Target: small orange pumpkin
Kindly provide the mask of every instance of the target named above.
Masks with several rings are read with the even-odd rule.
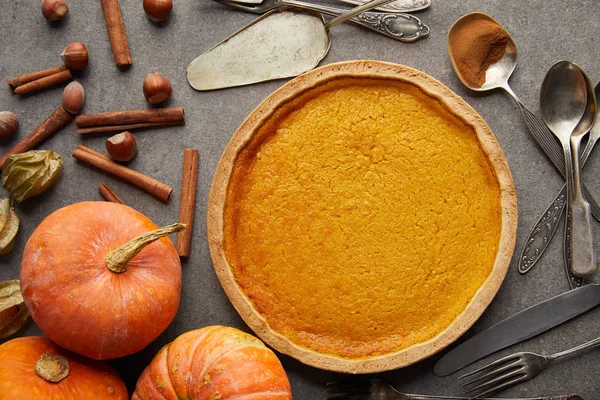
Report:
[[[183,224],[175,224],[156,231],[157,226],[141,213],[124,205],[106,202],[82,202],[65,207],[52,213],[36,228],[25,246],[20,275],[22,296],[33,320],[52,341],[63,347],[93,359],[111,359],[134,353],[142,349],[155,339],[172,321],[179,307],[181,284],[181,267],[179,258],[173,244],[164,236],[184,228]]]
[[[211,326],[182,334],[171,343],[163,347],[144,371],[138,381],[131,400],[178,399],[182,400],[233,399],[272,400],[292,400],[292,395],[288,378],[277,356],[258,339],[234,328],[218,326]]]
[[[128,393],[124,383],[115,371],[106,363],[86,359],[59,347],[46,338],[33,336],[13,339],[0,345],[0,400],[28,399],[32,400],[65,399],[128,400]]]

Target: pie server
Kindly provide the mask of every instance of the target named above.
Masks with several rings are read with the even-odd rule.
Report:
[[[434,373],[439,376],[445,376],[453,373],[486,356],[512,345],[533,337],[565,322],[591,309],[600,304],[600,284],[590,284],[585,286],[569,291],[544,301],[528,308],[490,327],[455,347],[441,358],[434,366]]]

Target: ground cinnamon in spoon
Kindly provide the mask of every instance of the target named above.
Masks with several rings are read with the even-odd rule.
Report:
[[[465,23],[457,29],[455,33],[450,39],[450,48],[457,68],[465,81],[471,86],[479,88],[485,83],[486,77],[486,72],[489,66],[497,62],[501,59],[505,52],[506,47],[509,40],[509,36],[502,26],[488,19],[475,19]]]

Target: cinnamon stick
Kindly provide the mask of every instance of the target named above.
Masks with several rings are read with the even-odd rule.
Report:
[[[8,85],[12,88],[10,89],[13,90],[17,87],[36,80],[52,75],[68,70],[66,66],[62,65],[63,66],[59,66],[43,70],[22,75],[15,78],[12,78],[7,81]]]
[[[184,149],[184,155],[182,177],[182,186],[180,204],[180,212],[179,221],[187,226],[186,228],[178,233],[176,246],[179,257],[187,257],[190,255],[192,235],[193,231],[194,214],[196,203],[196,193],[198,170],[198,160],[199,158],[197,149]]]
[[[7,157],[10,155],[26,152],[32,149],[45,140],[56,133],[70,122],[74,118],[69,113],[65,111],[61,105],[43,122],[24,138],[0,158],[0,168],[1,170]]]
[[[129,48],[125,29],[122,18],[119,0],[101,0],[101,2],[113,55],[116,64],[119,68],[133,64]]]
[[[81,128],[77,130],[77,134],[86,135],[84,134],[106,133],[122,131],[127,131],[156,128],[159,128],[183,124],[183,121],[179,122],[167,122],[163,123],[159,122],[151,123],[143,123],[124,125],[113,125],[101,126],[93,127]]]
[[[33,93],[67,81],[73,78],[70,70],[67,70],[32,81],[19,86],[14,89],[13,93],[21,96]]]
[[[82,145],[79,145],[73,153],[73,157],[80,161],[91,165],[105,172],[118,177],[144,190],[164,202],[167,202],[173,189],[169,186],[150,177],[114,162],[104,155]]]
[[[120,198],[112,189],[109,185],[104,182],[103,182],[99,185],[98,189],[100,193],[107,201],[121,204],[125,204],[124,203]]]
[[[76,123],[78,127],[91,127],[111,125],[126,125],[144,123],[182,123],[186,120],[183,107],[173,107],[171,108],[159,108],[108,112],[96,114],[81,115],[76,118]]]

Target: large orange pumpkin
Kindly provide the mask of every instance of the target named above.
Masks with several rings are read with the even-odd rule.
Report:
[[[157,227],[152,221],[134,209],[120,204],[105,202],[84,202],[67,206],[52,213],[36,228],[25,247],[20,275],[22,295],[33,320],[51,340],[63,347],[93,359],[108,359],[120,357],[139,351],[156,338],[172,321],[179,307],[181,282],[181,267],[179,258],[173,245],[165,235],[184,228],[181,224],[170,225],[168,229],[155,231]]]
[[[171,343],[163,347],[144,371],[138,381],[132,400],[214,400],[240,399],[255,400],[292,400],[290,385],[286,374],[277,356],[257,338],[233,328],[218,326],[212,326],[182,334]]]
[[[0,345],[0,400],[26,399],[31,400],[72,400],[90,399],[101,400],[128,400],[128,393],[124,383],[115,371],[107,363],[89,360],[60,348],[45,337],[25,337],[14,339]]]

